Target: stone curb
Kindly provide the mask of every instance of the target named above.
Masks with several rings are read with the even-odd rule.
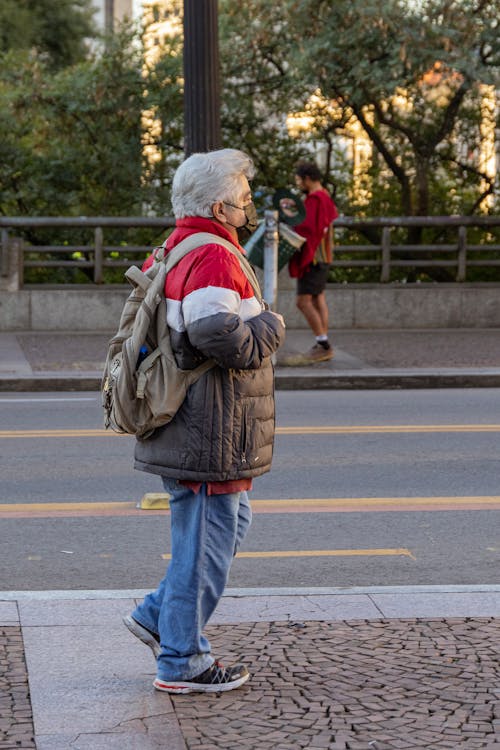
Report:
[[[442,368],[415,370],[371,369],[362,373],[359,370],[321,373],[309,373],[277,370],[275,378],[275,390],[362,390],[371,389],[378,390],[401,389],[448,388],[500,388],[500,368],[467,369],[463,368]],[[43,391],[99,391],[101,384],[101,373],[44,372],[26,376],[6,374],[0,375],[0,392]]]

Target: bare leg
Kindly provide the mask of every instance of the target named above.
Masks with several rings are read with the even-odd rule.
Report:
[[[316,306],[312,295],[302,294],[297,296],[296,305],[306,319],[315,336],[319,336],[325,333],[323,325],[323,321],[321,315]]]
[[[319,335],[328,335],[329,313],[325,293],[321,292],[320,294],[312,296],[312,303],[316,310],[319,316],[321,321],[321,325],[322,329]]]
[[[296,304],[298,308],[304,316],[313,333],[317,337],[322,337],[307,353],[296,356],[290,356],[283,360],[283,363],[291,366],[295,365],[310,364],[330,360],[333,356],[333,350],[326,339],[328,327],[328,310],[324,293],[318,295],[302,294],[298,294],[296,300]]]

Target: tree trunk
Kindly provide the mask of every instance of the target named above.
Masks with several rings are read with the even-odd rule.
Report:
[[[416,160],[416,188],[417,192],[416,203],[416,215],[421,216],[425,216],[429,215],[429,160],[421,154],[417,153],[415,154]]]

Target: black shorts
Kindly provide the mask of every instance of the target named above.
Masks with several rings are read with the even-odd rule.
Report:
[[[297,280],[297,295],[311,295],[315,296],[321,294],[326,288],[330,266],[329,264],[321,263],[311,264],[303,277]]]

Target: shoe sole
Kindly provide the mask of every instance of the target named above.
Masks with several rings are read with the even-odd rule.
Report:
[[[333,353],[331,354],[327,354],[323,356],[319,357],[309,358],[309,362],[313,363],[327,361],[333,359]]]
[[[290,355],[277,361],[278,366],[287,367],[294,367],[305,366],[317,363],[331,360],[334,356],[333,352],[331,353],[327,353],[323,356],[319,357],[308,357],[305,355]]]
[[[186,694],[195,692],[204,693],[215,693],[224,692],[239,688],[242,685],[249,679],[250,675],[246,674],[239,678],[228,683],[216,684],[204,684],[185,682],[172,682],[168,683],[156,678],[153,685],[156,690],[173,694]]]
[[[142,626],[130,616],[123,617],[123,623],[131,633],[143,643],[151,648],[154,654],[157,659],[161,651],[160,645],[146,628]]]

